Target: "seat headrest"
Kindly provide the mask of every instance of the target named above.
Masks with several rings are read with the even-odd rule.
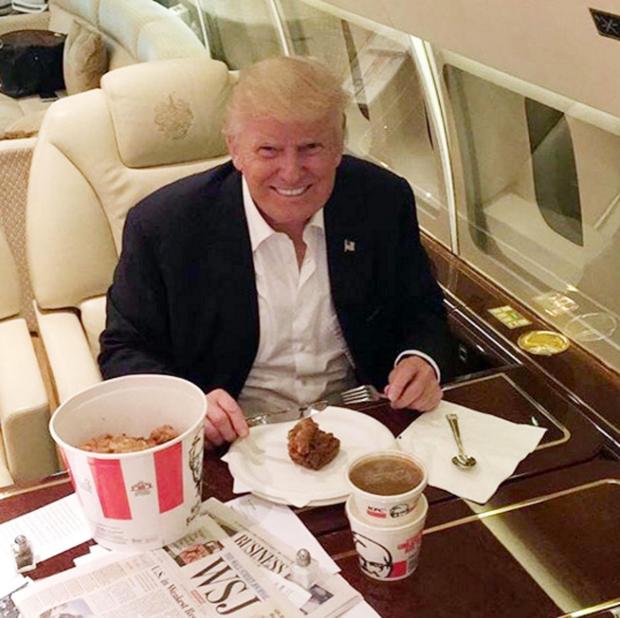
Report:
[[[225,109],[231,92],[233,81],[225,64],[211,59],[195,57],[136,64],[109,72],[102,78],[101,85],[111,115],[120,158],[128,168],[140,168],[214,158],[226,154],[227,150],[222,130]]]

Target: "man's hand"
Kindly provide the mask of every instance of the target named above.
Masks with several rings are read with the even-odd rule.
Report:
[[[409,408],[423,412],[433,410],[441,401],[443,394],[432,366],[419,356],[410,356],[401,360],[389,374],[389,382],[384,391],[391,403],[391,407],[396,409]]]
[[[227,442],[232,442],[239,437],[244,437],[248,435],[248,426],[243,412],[235,400],[224,389],[215,389],[206,394],[208,405],[204,431],[205,437],[205,448],[210,449]]]

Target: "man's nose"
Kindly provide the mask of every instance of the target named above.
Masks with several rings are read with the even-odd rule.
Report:
[[[281,160],[280,171],[280,175],[283,180],[289,183],[293,183],[301,178],[303,170],[303,163],[300,154],[294,151],[289,152],[285,152]]]

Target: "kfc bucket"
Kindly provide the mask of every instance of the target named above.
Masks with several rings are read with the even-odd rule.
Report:
[[[97,542],[110,549],[131,551],[157,548],[182,536],[198,513],[201,502],[203,445],[203,427],[206,410],[206,396],[196,385],[179,378],[163,375],[134,375],[114,379],[97,384],[73,396],[57,409],[50,422],[51,435],[59,446],[74,487]],[[170,424],[180,435],[170,441],[142,451],[113,454],[90,452],[79,448],[85,441],[102,434],[148,436],[153,429],[164,424]]]

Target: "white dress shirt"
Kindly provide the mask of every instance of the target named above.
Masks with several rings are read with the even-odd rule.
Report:
[[[243,178],[243,198],[253,255],[259,310],[259,344],[255,360],[239,398],[239,403],[246,414],[304,404],[319,400],[328,393],[337,392],[356,385],[351,358],[336,315],[330,292],[322,208],[313,216],[304,229],[303,238],[306,248],[302,264],[298,266],[294,245],[287,235],[273,230],[259,212]]]
[[[294,246],[289,237],[272,229],[259,212],[243,177],[242,181],[244,206],[252,248],[259,308],[259,344],[255,360],[238,400],[245,413],[249,414],[311,403],[331,394],[357,385],[354,375],[352,358],[349,352],[337,318],[330,291],[325,238],[323,209],[319,210],[306,225],[303,235],[306,249],[302,265],[298,267]],[[405,350],[395,360],[395,366],[404,356],[417,355],[429,362],[440,380],[440,370],[432,358],[418,350]]]

